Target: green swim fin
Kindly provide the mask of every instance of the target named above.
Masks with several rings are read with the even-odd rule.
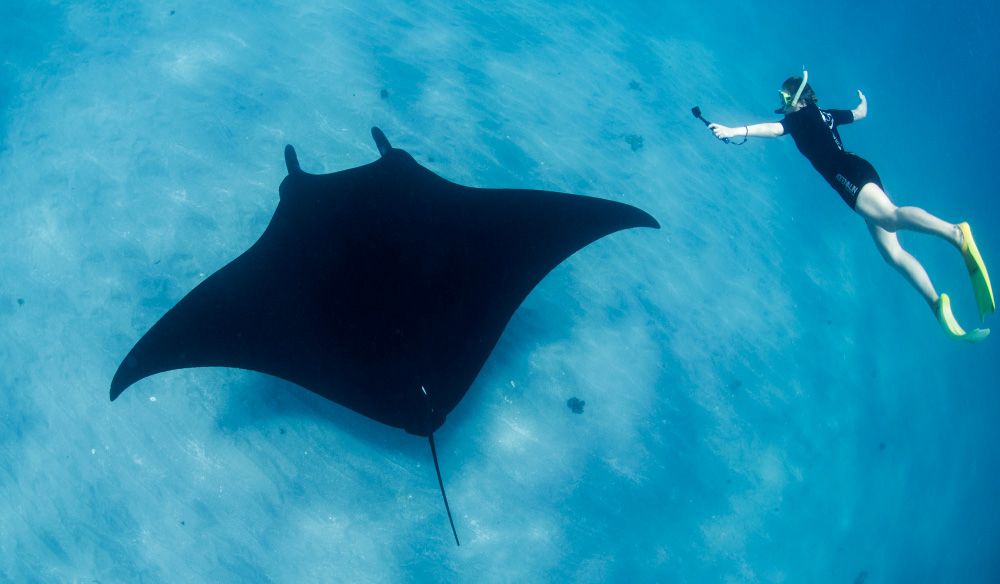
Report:
[[[963,222],[958,225],[964,237],[964,241],[961,251],[968,268],[980,314],[982,320],[985,314],[995,312],[995,302],[989,277],[972,235],[968,223]]]
[[[958,324],[953,315],[950,304],[950,300],[947,294],[941,294],[938,300],[936,313],[940,324],[945,331],[951,338],[972,343],[977,343],[985,339],[989,335],[990,329],[977,329],[967,332]]]

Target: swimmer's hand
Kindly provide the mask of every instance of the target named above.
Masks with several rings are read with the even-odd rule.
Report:
[[[852,111],[855,121],[863,119],[867,116],[867,102],[866,98],[862,92],[858,90],[860,101],[860,105]]]
[[[712,122],[708,127],[719,140],[731,139],[737,136],[737,132],[733,129]]]

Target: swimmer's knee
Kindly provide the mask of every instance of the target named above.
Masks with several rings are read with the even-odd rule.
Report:
[[[898,231],[900,222],[899,220],[897,207],[892,207],[894,208],[885,210],[881,209],[876,213],[871,214],[866,219],[881,228],[890,233],[894,233]]]
[[[893,265],[894,263],[893,255],[890,250],[881,245],[877,245],[878,250],[883,260],[888,264]]]
[[[889,250],[883,253],[883,258],[887,264],[894,267],[900,265],[904,256],[904,252],[900,249],[898,250]]]
[[[901,265],[908,254],[898,244],[889,246],[883,245],[879,245],[878,248],[883,259],[886,263],[895,268]]]
[[[856,211],[870,224],[878,227],[887,232],[892,233],[897,231],[895,223],[891,218],[885,215],[868,212],[862,212],[860,209]]]
[[[884,232],[884,229],[878,227],[873,224],[869,224],[869,229],[873,237],[874,242],[883,260],[891,266],[896,267],[902,262],[906,253],[902,248],[894,234]]]
[[[890,233],[895,233],[899,230],[898,223],[895,219],[886,219],[879,223],[879,226],[885,230]]]

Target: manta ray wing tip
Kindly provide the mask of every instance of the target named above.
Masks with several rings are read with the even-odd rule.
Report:
[[[115,401],[117,397],[121,395],[128,386],[128,384],[120,380],[118,375],[116,375],[111,384],[110,391],[110,401]]]

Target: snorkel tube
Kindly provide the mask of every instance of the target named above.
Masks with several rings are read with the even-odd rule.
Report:
[[[782,108],[775,110],[775,113],[786,113],[787,109],[797,104],[808,82],[808,71],[803,69],[803,79],[790,103],[787,104]]]
[[[792,101],[793,106],[797,104],[807,84],[808,80],[808,71],[803,70],[803,79]]]

